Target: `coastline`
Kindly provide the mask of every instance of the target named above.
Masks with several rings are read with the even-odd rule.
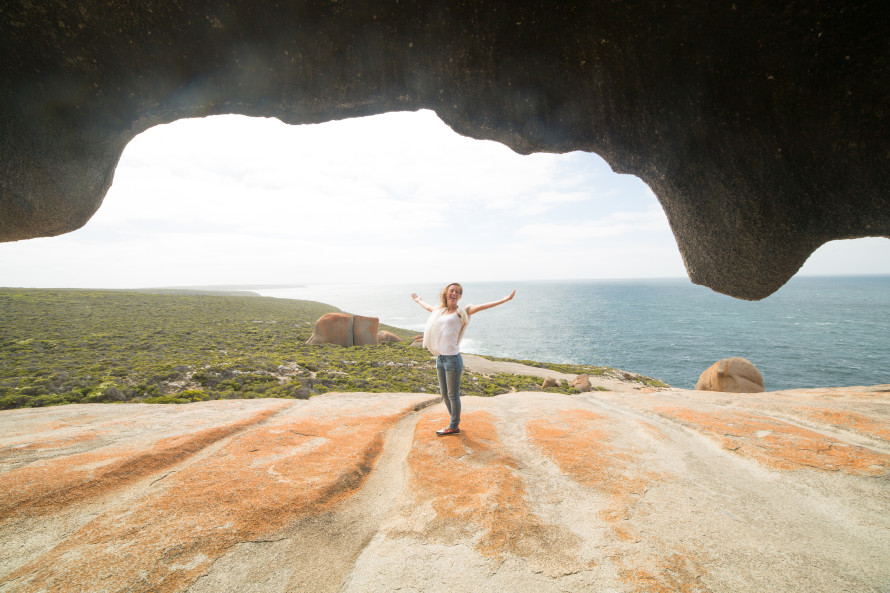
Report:
[[[493,300],[517,288],[517,297],[510,304],[474,319],[462,346],[465,352],[513,359],[609,366],[651,376],[678,387],[692,389],[703,371],[719,360],[736,356],[750,360],[761,372],[768,390],[890,383],[885,363],[890,357],[890,275],[836,277],[796,277],[770,298],[758,302],[740,301],[692,284],[686,279],[464,283],[464,299],[471,303]],[[347,312],[380,318],[382,322],[421,332],[426,314],[409,299],[412,291],[428,298],[442,288],[436,285],[352,284],[307,285],[300,290],[262,290],[260,294],[282,298],[304,298],[330,303]]]

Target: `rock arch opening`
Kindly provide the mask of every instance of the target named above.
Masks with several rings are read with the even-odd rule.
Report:
[[[582,152],[521,155],[496,142],[476,140],[456,134],[431,111],[421,110],[294,127],[273,119],[232,115],[187,119],[155,127],[137,136],[125,149],[103,207],[84,228],[63,237],[0,246],[9,253],[5,274],[19,284],[36,286],[121,287],[312,282],[437,281],[442,277],[482,280],[682,277],[685,271],[664,211],[647,185],[634,176],[616,174],[600,156]],[[804,268],[805,274],[886,273],[879,263],[889,261],[890,241],[861,239],[824,245]],[[55,265],[56,277],[38,274]],[[431,266],[430,253],[441,260]]]
[[[430,111],[392,113],[315,125],[291,126],[272,119],[225,116],[183,120],[153,128],[136,137],[125,149],[103,206],[84,228],[69,235],[37,242],[65,244],[56,257],[72,261],[58,265],[62,285],[121,287],[350,281],[434,281],[451,276],[471,280],[556,279],[684,276],[682,262],[661,207],[648,187],[634,176],[614,174],[600,156],[585,153],[520,155],[498,143],[458,136]],[[19,266],[26,268],[25,244],[20,244]],[[112,261],[128,261],[125,270]]]

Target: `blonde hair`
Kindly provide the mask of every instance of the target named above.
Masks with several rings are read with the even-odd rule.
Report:
[[[462,296],[463,288],[458,282],[447,284],[440,294],[440,305],[442,309],[447,309],[447,300],[446,296],[449,288],[453,286],[458,286]]]

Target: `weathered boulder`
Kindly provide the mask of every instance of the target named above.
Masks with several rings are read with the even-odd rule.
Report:
[[[702,373],[695,386],[695,390],[742,393],[756,393],[764,391],[764,382],[761,372],[748,360],[741,357],[733,357],[717,361]]]
[[[551,377],[545,377],[541,385],[541,388],[544,389],[552,387],[557,387],[561,385],[561,380],[557,378]]]
[[[378,345],[377,334],[378,336],[379,319],[375,317],[369,317],[353,315],[353,331],[354,345],[360,346],[367,345]]]
[[[335,344],[346,347],[356,345],[376,345],[379,319],[343,313],[327,313],[318,319],[315,324],[312,335],[306,343],[311,344]]]
[[[352,315],[345,313],[327,313],[318,319],[315,324],[313,330],[313,334],[307,342],[309,344],[334,344],[346,347],[353,345],[352,322]]]
[[[890,119],[885,112],[890,100],[890,47],[886,42],[890,13],[884,3],[855,1],[780,3],[767,6],[716,2],[678,4],[659,1],[543,3],[537,0],[496,3],[380,0],[363,2],[257,1],[230,3],[200,1],[115,3],[86,0],[78,2],[7,2],[0,20],[0,241],[66,233],[83,225],[100,206],[124,146],[140,131],[181,118],[231,113],[278,118],[294,125],[401,110],[431,109],[459,134],[501,142],[520,153],[586,151],[600,154],[617,172],[637,175],[650,186],[663,206],[692,281],[741,298],[763,299],[793,275],[815,249],[829,240],[890,235]]]
[[[582,392],[589,392],[591,389],[591,384],[589,380],[589,375],[585,374],[582,374],[577,376],[574,380],[569,381],[569,385],[574,388]]]
[[[378,343],[391,342],[402,342],[401,338],[390,332],[385,330],[381,330],[377,332],[377,339]]]

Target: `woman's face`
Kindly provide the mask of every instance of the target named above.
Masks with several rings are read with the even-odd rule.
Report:
[[[449,306],[452,305],[456,305],[462,295],[462,290],[460,286],[452,284],[448,286],[446,290],[446,300]]]

